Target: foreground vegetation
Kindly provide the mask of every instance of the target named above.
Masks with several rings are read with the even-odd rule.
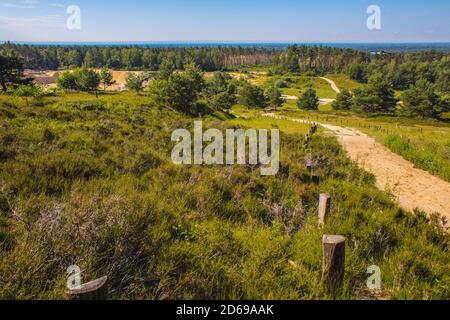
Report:
[[[55,57],[66,67],[65,59],[83,57],[75,66],[84,67],[63,74],[58,81],[58,90],[45,91],[24,78],[21,60],[13,56],[1,57],[0,80],[4,93],[0,100],[0,299],[64,299],[67,267],[75,264],[81,267],[85,281],[105,275],[109,277],[112,297],[116,299],[352,299],[378,298],[399,299],[447,299],[450,295],[450,273],[449,236],[440,217],[401,210],[389,195],[374,188],[374,178],[351,163],[335,139],[320,131],[305,149],[304,133],[309,130],[307,125],[261,117],[261,113],[282,111],[286,115],[359,128],[376,137],[391,149],[423,168],[449,181],[449,127],[444,121],[404,118],[399,115],[440,118],[445,110],[448,87],[437,80],[447,78],[448,58],[445,54],[376,56],[346,50],[290,48],[262,72],[254,68],[237,73],[218,72],[205,79],[203,71],[236,64],[232,54],[249,53],[252,61],[267,58],[265,50],[149,50],[134,48],[105,48],[104,52],[120,55],[121,64],[136,69],[158,68],[158,72],[131,76],[126,80],[127,93],[99,92],[113,82],[110,71],[105,68],[98,72],[88,67],[106,66],[99,60],[91,66],[93,55],[104,51],[93,48],[59,48],[16,46],[6,45],[1,47],[28,55]],[[181,128],[192,128],[194,119],[203,119],[205,126],[223,130],[231,127],[278,128],[283,132],[281,166],[277,177],[262,177],[257,166],[175,166],[170,159],[172,131]],[[340,234],[347,237],[346,279],[342,291],[331,297],[323,288],[320,280],[323,234]],[[331,217],[323,231],[317,228],[317,197],[323,192],[331,193],[333,200]],[[382,269],[383,290],[375,293],[365,289],[367,267],[374,264]],[[316,77],[331,72],[345,90],[338,96],[325,80]],[[316,162],[320,182],[315,184],[306,168],[307,159]],[[144,54],[157,55],[157,65],[148,68],[143,61]],[[333,104],[319,106],[319,98],[336,98]],[[386,80],[379,75],[385,70],[391,70]],[[284,101],[282,94],[299,97]]]
[[[67,94],[45,97],[28,105],[24,101],[5,96],[0,99],[0,244],[0,298],[29,299],[64,298],[67,266],[80,265],[85,281],[108,274],[113,299],[320,299],[331,298],[321,287],[322,234],[342,234],[348,238],[345,282],[342,292],[335,298],[362,299],[375,297],[365,289],[366,270],[369,265],[378,264],[382,269],[383,289],[376,297],[395,299],[447,299],[450,295],[450,273],[449,238],[436,217],[429,219],[421,212],[409,213],[399,209],[387,195],[374,187],[374,178],[351,163],[334,138],[316,135],[306,151],[303,147],[303,135],[281,122],[264,123],[260,120],[237,120],[223,113],[220,121],[214,114],[204,118],[206,126],[224,129],[230,126],[278,127],[283,130],[281,171],[274,177],[261,177],[258,168],[250,166],[204,167],[174,165],[169,159],[172,144],[170,139],[173,129],[193,126],[193,118],[170,108],[155,106],[147,96],[130,92],[103,94],[97,98],[90,94]],[[333,197],[332,216],[324,231],[317,228],[317,199],[320,192],[330,192]],[[305,165],[305,157],[312,157],[319,165],[320,185],[313,184]]]

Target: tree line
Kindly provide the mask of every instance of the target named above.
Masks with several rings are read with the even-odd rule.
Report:
[[[374,53],[345,49],[324,47],[292,46],[276,58],[272,72],[278,74],[286,74],[299,73],[315,75],[323,75],[329,73],[344,73],[351,79],[368,85],[361,89],[356,89],[352,92],[345,90],[337,96],[337,101],[333,103],[333,107],[338,110],[352,110],[365,114],[395,114],[426,118],[439,118],[444,113],[450,111],[450,53],[442,51],[399,52],[395,53],[379,52]],[[318,109],[318,101],[313,92],[309,90],[299,99],[299,108]],[[397,98],[396,91],[402,91]]]
[[[164,62],[168,61],[178,69],[184,69],[186,64],[194,63],[204,71],[215,71],[237,67],[271,63],[280,52],[274,49],[230,47],[168,48],[154,48],[131,46],[120,47],[116,46],[107,47],[101,46],[45,46],[25,45],[6,43],[0,46],[0,54],[21,56],[25,69],[52,70],[83,67],[90,68],[101,68],[105,67],[113,69],[142,70],[157,71]]]
[[[412,52],[367,52],[348,49],[314,46],[292,46],[275,58],[273,72],[278,74],[295,73],[311,73],[315,75],[330,73],[345,73],[352,79],[365,84],[373,74],[380,73],[392,84],[395,90],[403,90],[408,89],[410,85],[414,84],[420,79],[424,79],[432,83],[436,83],[441,91],[448,91],[450,87],[450,53],[436,50]]]
[[[367,84],[363,89],[356,89],[352,92],[344,89],[332,106],[338,110],[352,110],[365,114],[396,114],[427,118],[440,118],[443,113],[450,111],[450,53],[431,51],[412,53],[371,53],[347,49],[323,47],[293,46],[282,52],[255,48],[175,48],[171,49],[128,47],[74,47],[30,46],[7,43],[0,47],[0,85],[5,92],[8,86],[26,85],[31,80],[24,78],[23,69],[38,63],[40,58],[50,51],[56,58],[58,67],[74,63],[75,71],[64,73],[58,81],[58,87],[67,90],[96,91],[102,83],[104,89],[112,84],[112,76],[107,68],[126,65],[127,69],[159,70],[157,79],[150,84],[150,94],[158,104],[168,106],[186,112],[191,108],[195,114],[199,102],[206,102],[215,109],[226,109],[238,101],[245,106],[262,108],[270,106],[275,108],[282,105],[283,101],[280,89],[287,85],[282,79],[266,91],[245,81],[236,81],[225,73],[218,73],[206,84],[197,74],[206,71],[254,63],[266,63],[273,62],[271,73],[282,74],[300,73],[305,74],[345,73],[353,80]],[[298,107],[306,109],[318,109],[319,99],[312,88],[299,97]],[[142,75],[130,75],[125,86],[130,90],[141,91],[146,80],[154,77],[151,73]],[[27,94],[37,93],[34,88],[22,88],[18,91]],[[117,64],[113,52],[123,60]],[[91,69],[103,67],[100,73]],[[402,90],[401,94],[397,95],[395,90]]]

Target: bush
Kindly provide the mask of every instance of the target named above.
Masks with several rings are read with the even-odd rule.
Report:
[[[30,84],[26,85],[19,85],[13,92],[14,96],[25,99],[27,105],[29,105],[29,99],[32,98],[41,98],[44,94],[43,90],[38,86],[34,84]]]
[[[279,89],[284,88],[288,88],[289,85],[288,85],[287,81],[283,79],[280,79],[275,82],[274,87]]]
[[[382,74],[374,74],[369,80],[367,87],[363,89],[354,89],[353,104],[352,102],[353,109],[357,112],[371,114],[386,114],[393,113],[396,109],[398,101],[395,95],[392,84],[388,82]]]
[[[350,110],[352,105],[352,95],[350,91],[346,89],[343,89],[341,93],[337,94],[337,98],[336,99],[332,104],[333,109],[336,110]]]
[[[238,92],[239,98],[239,103],[247,107],[256,108],[263,108],[267,106],[267,101],[263,91],[260,87],[251,85],[249,82],[244,82],[240,88]]]
[[[204,87],[203,74],[195,65],[187,65],[185,72],[179,73],[174,73],[166,80],[157,80],[152,82],[149,87],[149,94],[153,103],[161,107],[167,107],[172,108],[187,114],[193,114],[197,111],[194,107]]]
[[[280,90],[276,88],[268,88],[265,92],[266,102],[267,100],[268,105],[275,108],[280,107],[284,104],[285,101],[284,100],[282,96],[282,94]]]
[[[64,72],[57,80],[57,85],[60,89],[67,90],[78,90],[77,79],[76,75],[74,73],[70,72]]]
[[[307,110],[319,110],[319,98],[318,98],[315,90],[313,89],[307,89],[299,98],[297,104],[299,108]]]
[[[65,90],[77,90],[89,92],[92,92],[97,90],[100,83],[100,76],[96,71],[84,68],[83,69],[79,69],[72,72],[65,72],[58,78],[57,83],[58,87]]]
[[[125,85],[128,90],[136,91],[137,92],[142,91],[143,87],[144,79],[141,75],[137,74],[129,74],[126,80],[126,85]]]
[[[446,110],[445,103],[437,94],[433,85],[429,82],[421,78],[415,85],[411,87],[403,93],[402,100],[403,104],[402,105],[403,109],[407,114],[407,115],[412,117],[431,118],[439,118]]]

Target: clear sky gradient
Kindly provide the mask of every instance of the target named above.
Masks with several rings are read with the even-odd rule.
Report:
[[[0,0],[0,40],[47,42],[124,42],[147,41],[184,41],[279,42],[450,42],[450,0],[444,0],[264,0],[129,0],[125,1],[87,0]],[[369,31],[366,24],[368,16],[366,9],[373,4],[378,5],[382,11],[382,30]],[[66,21],[69,16],[66,12],[68,5],[78,5],[81,9],[81,30],[70,31],[66,27]]]

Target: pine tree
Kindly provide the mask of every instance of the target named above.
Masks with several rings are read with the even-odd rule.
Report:
[[[311,110],[319,110],[319,98],[318,98],[315,90],[313,89],[308,89],[300,96],[298,101],[297,104],[300,109]]]

